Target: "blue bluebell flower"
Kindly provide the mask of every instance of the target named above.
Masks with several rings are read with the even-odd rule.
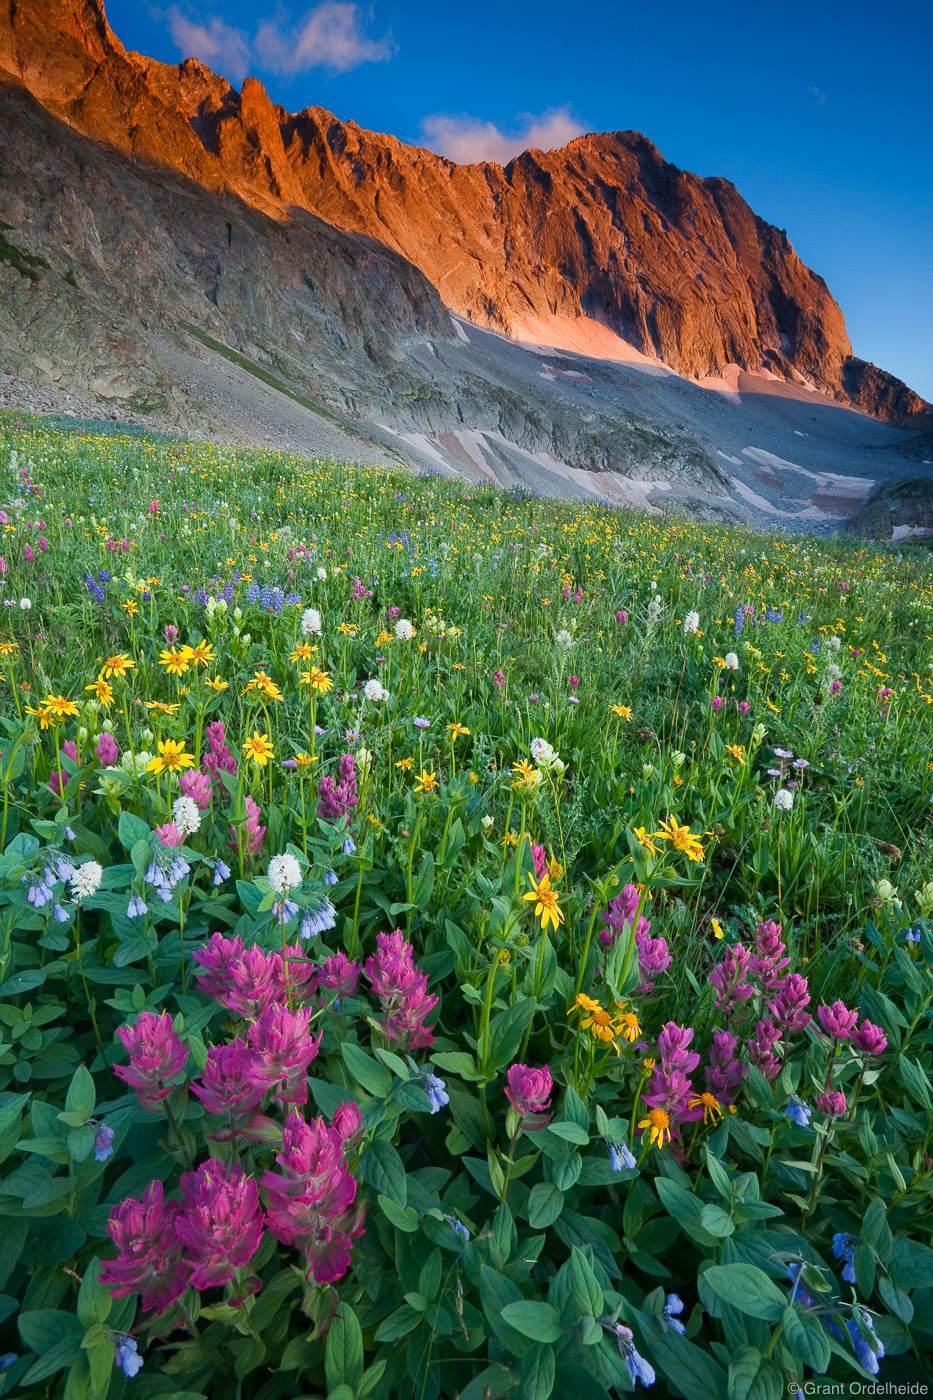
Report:
[[[117,1336],[114,1360],[114,1365],[123,1371],[128,1378],[134,1377],[143,1366],[143,1358],[139,1356],[136,1341],[131,1337],[124,1335]]]
[[[53,913],[55,920],[60,923],[68,922],[71,916],[68,910],[57,901],[54,906]]]
[[[791,1301],[799,1303],[802,1307],[812,1307],[812,1299],[799,1280],[803,1265],[798,1261],[793,1261],[788,1266],[788,1276],[792,1284],[791,1295]]]
[[[452,1227],[465,1244],[469,1242],[471,1237],[470,1232],[465,1224],[452,1214],[445,1214],[444,1218]]]
[[[223,860],[217,859],[214,865],[212,883],[215,888],[230,878],[231,872],[230,868]]]
[[[837,1258],[844,1261],[844,1266],[841,1277],[847,1282],[854,1284],[856,1280],[854,1257],[858,1241],[845,1232],[836,1232],[833,1237],[832,1246],[833,1252]]]
[[[357,847],[352,837],[347,836],[343,844],[343,855],[350,856],[356,853]]]
[[[95,1134],[94,1151],[95,1160],[99,1162],[106,1161],[113,1152],[114,1129],[105,1123],[99,1123]]]
[[[857,1358],[866,1371],[873,1375],[877,1375],[879,1371],[879,1361],[885,1357],[885,1349],[883,1343],[874,1330],[870,1313],[865,1308],[856,1307],[851,1318],[847,1322],[847,1327]]]
[[[141,917],[148,912],[148,907],[145,903],[142,897],[134,894],[130,898],[126,912],[128,917],[132,919]]]
[[[436,1076],[429,1074],[425,1077],[424,1088],[431,1105],[430,1111],[432,1116],[449,1103],[449,1096],[446,1092],[445,1082]]]
[[[609,1142],[609,1147],[611,1171],[620,1172],[625,1169],[634,1169],[637,1164],[635,1157],[626,1144],[619,1142]]]
[[[632,1380],[640,1380],[644,1386],[649,1386],[655,1382],[656,1376],[654,1369],[636,1350],[632,1330],[617,1322],[612,1329],[620,1354]]]
[[[809,1126],[812,1115],[812,1109],[795,1096],[791,1096],[784,1110],[785,1116],[799,1126]]]
[[[328,870],[325,875],[324,880],[326,885],[332,886],[338,883],[338,877],[333,870]]]
[[[684,1324],[679,1319],[679,1315],[684,1311],[684,1304],[677,1294],[667,1294],[665,1306],[661,1316],[667,1321],[671,1328],[683,1335],[686,1329]]]

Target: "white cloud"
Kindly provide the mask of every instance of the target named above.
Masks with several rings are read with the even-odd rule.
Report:
[[[324,0],[290,31],[283,30],[278,24],[267,22],[260,26],[255,39],[255,51],[263,66],[281,74],[293,74],[319,66],[342,74],[365,63],[386,61],[393,55],[396,47],[388,34],[377,40],[369,38],[362,28],[359,5],[341,0]]]
[[[546,151],[562,147],[586,130],[565,107],[547,111],[536,117],[525,113],[518,128],[510,132],[504,131],[493,123],[466,115],[433,114],[423,119],[421,130],[422,140],[430,149],[458,163],[467,164],[483,161],[493,161],[504,164],[525,150],[536,148]]]
[[[229,78],[240,81],[246,76],[251,64],[251,51],[248,37],[243,31],[233,28],[217,17],[210,17],[202,24],[191,21],[174,6],[168,10],[166,17],[172,39],[183,57],[194,56],[206,64],[217,67]]]
[[[818,87],[816,86],[810,86],[809,91],[816,101],[817,105],[824,105],[828,100],[827,94]]]

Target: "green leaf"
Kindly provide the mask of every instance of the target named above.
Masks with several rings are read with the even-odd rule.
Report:
[[[395,1341],[405,1336],[419,1326],[423,1315],[406,1303],[399,1307],[385,1319],[376,1330],[374,1340],[379,1343]]]
[[[336,1315],[328,1331],[325,1352],[325,1375],[329,1394],[339,1385],[344,1384],[354,1390],[362,1377],[364,1366],[364,1360],[361,1328],[355,1313],[348,1303],[341,1301]]]
[[[587,1131],[575,1122],[566,1121],[564,1122],[552,1122],[548,1127],[548,1131],[565,1141],[578,1145],[584,1146],[588,1144],[589,1138]]]
[[[140,841],[148,841],[151,834],[149,826],[139,817],[128,811],[123,811],[120,816],[118,826],[118,835],[121,843],[127,852],[131,851],[136,843]]]
[[[425,908],[428,904],[434,889],[435,873],[434,854],[429,851],[423,855],[417,874],[412,884],[411,901],[413,905],[419,908]]]
[[[545,1343],[556,1342],[563,1335],[557,1311],[547,1303],[523,1300],[505,1304],[501,1311],[502,1318],[516,1330],[533,1341]]]
[[[662,1203],[668,1212],[696,1242],[706,1246],[711,1246],[717,1243],[718,1237],[712,1234],[703,1227],[702,1218],[704,1203],[691,1192],[668,1178],[658,1177],[655,1182],[655,1188]]]
[[[99,1258],[95,1256],[86,1266],[78,1296],[76,1311],[79,1322],[86,1328],[93,1324],[106,1322],[110,1314],[113,1300],[109,1289],[100,1282],[101,1264]]]
[[[928,1112],[933,1111],[933,1098],[931,1100],[930,1083],[925,1073],[920,1065],[903,1054],[899,1059],[899,1069],[901,1079],[910,1096],[917,1104]]]
[[[788,1305],[783,1312],[784,1341],[795,1357],[818,1374],[824,1374],[829,1364],[831,1352],[824,1327],[818,1318],[805,1310]]]
[[[700,1215],[700,1222],[703,1228],[710,1234],[720,1238],[724,1238],[734,1233],[735,1228],[734,1223],[728,1213],[718,1205],[710,1203],[703,1205]]]
[[[341,1056],[351,1076],[367,1093],[379,1098],[387,1098],[392,1086],[392,1077],[389,1071],[357,1045],[351,1042],[344,1042],[341,1046]]]
[[[549,1227],[561,1214],[564,1204],[563,1192],[553,1183],[538,1183],[532,1189],[529,1195],[527,1206],[527,1217],[532,1228],[537,1230]]]
[[[786,1303],[786,1296],[764,1272],[753,1265],[738,1263],[712,1266],[703,1273],[703,1279],[719,1298],[746,1315],[771,1322],[775,1321],[782,1316]]]
[[[555,1379],[555,1362],[554,1351],[550,1345],[536,1344],[527,1351],[522,1359],[519,1392],[520,1400],[548,1400],[553,1390]]]
[[[525,1032],[533,1018],[537,1003],[533,997],[524,997],[495,1017],[491,1023],[489,1045],[489,1069],[494,1070],[500,1069],[514,1060]]]
[[[361,1154],[360,1169],[364,1180],[377,1192],[389,1197],[398,1206],[403,1209],[407,1206],[407,1186],[405,1169],[399,1154],[391,1144],[383,1140],[377,1140]]]
[[[38,1354],[43,1354],[59,1344],[73,1340],[75,1344],[73,1355],[77,1354],[85,1328],[74,1314],[53,1309],[41,1309],[20,1314],[18,1321],[19,1333],[25,1345]]]
[[[383,1213],[392,1225],[406,1233],[415,1233],[419,1227],[419,1215],[411,1206],[400,1207],[386,1195],[380,1193],[376,1198]]]
[[[571,1292],[574,1302],[581,1315],[598,1317],[603,1312],[603,1292],[592,1266],[583,1250],[575,1246],[571,1251],[570,1266]]]

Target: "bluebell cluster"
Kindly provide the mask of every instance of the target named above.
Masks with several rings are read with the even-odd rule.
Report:
[[[174,854],[171,848],[163,848],[157,851],[146,873],[145,882],[154,887],[159,898],[165,903],[171,902],[173,888],[190,872],[190,867],[183,857]]]

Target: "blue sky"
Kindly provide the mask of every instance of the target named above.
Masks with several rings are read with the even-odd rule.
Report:
[[[109,21],[126,46],[170,62],[193,53],[238,85],[247,72],[261,76],[274,100],[293,110],[316,104],[363,125],[459,158],[507,158],[528,144],[559,146],[579,131],[636,129],[648,136],[670,162],[699,174],[729,178],[759,215],[786,230],[800,258],[824,277],[844,312],[855,353],[893,372],[933,401],[933,113],[929,83],[933,5],[894,0],[887,5],[790,0],[768,7],[594,0],[584,6],[540,0],[537,6],[478,0],[468,6],[415,0],[362,3],[260,0],[179,0],[154,6],[139,0],[108,0]]]

